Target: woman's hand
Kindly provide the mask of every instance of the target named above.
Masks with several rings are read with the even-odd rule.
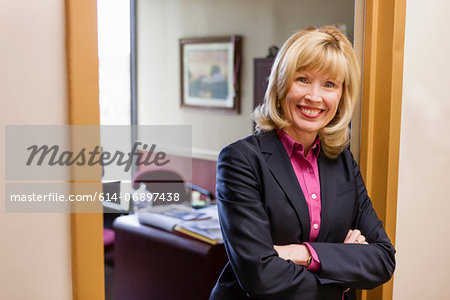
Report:
[[[361,233],[358,229],[354,229],[356,230],[349,230],[349,231],[344,241],[344,243],[351,243],[364,244],[368,244],[368,242],[366,242],[366,238]]]
[[[279,257],[283,259],[292,261],[296,264],[301,266],[308,267],[308,260],[311,254],[307,246],[298,244],[292,244],[288,245],[274,245],[274,248],[277,252]],[[356,229],[354,230],[349,230],[349,231],[343,243],[368,244],[364,235],[361,234],[360,230]]]
[[[295,264],[300,265],[306,267],[308,267],[308,260],[311,255],[309,250],[307,246],[298,244],[292,244],[288,245],[284,245],[282,246],[276,245],[274,245],[274,248],[277,252],[280,258],[293,261]]]

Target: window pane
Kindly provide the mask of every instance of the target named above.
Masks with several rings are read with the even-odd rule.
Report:
[[[130,0],[98,0],[98,45],[99,59],[100,121],[101,125],[130,125],[130,18]]]

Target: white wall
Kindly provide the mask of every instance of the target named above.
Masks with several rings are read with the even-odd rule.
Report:
[[[394,282],[394,300],[424,299],[442,300],[450,298],[450,256],[450,193],[449,189],[450,155],[450,72],[450,42],[448,37],[450,2],[446,0],[425,1],[419,0],[407,0],[402,116],[400,151],[396,244],[397,254],[397,266]]]
[[[196,149],[208,150],[215,154],[227,144],[252,133],[252,123],[250,117],[253,106],[253,59],[266,56],[268,48],[274,44],[281,46],[282,42],[297,29],[307,25],[319,26],[340,23],[345,23],[349,32],[353,35],[354,0],[335,1],[325,0],[315,1],[297,0],[145,0],[137,0],[137,9],[138,112],[138,124],[169,124],[192,125],[194,154]],[[241,76],[241,115],[224,115],[184,110],[180,109],[179,39],[185,37],[225,36],[235,34],[243,36],[243,60]]]
[[[5,180],[4,163],[5,125],[10,124],[65,124],[67,120],[67,110],[64,35],[64,1],[56,0],[27,0],[19,1],[1,0],[0,7],[0,143],[0,239],[0,299],[31,299],[35,300],[62,299],[71,299],[70,220],[67,214],[20,214],[4,213],[4,184]]]

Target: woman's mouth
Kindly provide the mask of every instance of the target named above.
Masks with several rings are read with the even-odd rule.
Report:
[[[324,110],[310,107],[306,107],[299,105],[296,106],[298,107],[300,112],[305,116],[309,118],[315,118],[319,116]]]

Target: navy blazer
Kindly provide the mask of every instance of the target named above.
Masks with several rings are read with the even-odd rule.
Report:
[[[216,192],[221,226],[226,250],[229,260],[212,292],[210,299],[284,299],[314,299],[341,300],[344,288],[371,289],[389,280],[395,268],[395,250],[373,208],[358,167],[349,151],[345,150],[335,159],[329,159],[320,151],[318,165],[321,188],[321,220],[320,231],[316,242],[310,243],[317,253],[321,262],[322,270],[316,274],[290,261],[280,258],[274,249],[273,245],[299,244],[309,241],[310,223],[308,207],[295,174],[288,155],[275,131],[264,134],[251,136],[225,147],[221,152],[218,159]],[[342,243],[350,229],[359,229],[366,238],[368,245]],[[354,297],[352,292],[346,294],[347,300]]]

